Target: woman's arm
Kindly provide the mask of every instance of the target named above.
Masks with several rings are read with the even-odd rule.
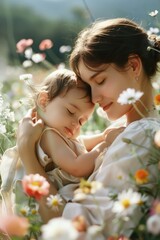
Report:
[[[32,110],[29,110],[25,117],[22,120],[19,125],[17,135],[17,144],[21,160],[23,163],[25,171],[27,175],[31,174],[35,174],[37,173],[46,178],[47,180],[50,184],[50,190],[49,194],[53,194],[53,195],[57,194],[57,190],[54,185],[55,184],[51,183],[46,173],[42,167],[39,163],[37,158],[36,155],[35,146],[38,139],[43,129],[43,124],[41,120],[38,121],[34,123],[31,119],[35,116]],[[61,212],[57,212],[49,211],[49,210],[46,204],[46,197],[44,197],[39,201],[39,205],[40,209],[39,210],[42,218],[44,222],[46,222],[50,219],[54,217],[61,216]]]

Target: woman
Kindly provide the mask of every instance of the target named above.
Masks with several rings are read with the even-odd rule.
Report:
[[[57,213],[57,216],[62,214],[65,217],[71,219],[80,214],[84,215],[90,225],[94,224],[99,225],[102,220],[106,222],[105,229],[106,234],[113,234],[117,232],[117,224],[114,223],[115,214],[112,210],[113,203],[109,195],[115,193],[117,194],[133,186],[128,175],[134,175],[135,171],[147,164],[150,156],[150,148],[152,144],[151,138],[147,135],[148,129],[152,136],[159,127],[160,121],[157,117],[154,109],[151,79],[157,72],[158,66],[157,64],[160,60],[160,55],[157,51],[160,45],[156,37],[150,42],[145,31],[135,23],[127,19],[120,18],[96,22],[90,27],[81,32],[78,37],[77,41],[70,57],[70,61],[71,67],[80,78],[85,82],[90,85],[92,94],[92,101],[99,104],[107,114],[109,120],[116,120],[124,116],[126,117],[126,128],[115,140],[111,145],[96,161],[96,165],[94,171],[87,180],[94,181],[99,181],[103,183],[104,188],[96,193],[94,199],[89,196],[84,200],[79,201],[79,203],[72,202],[74,185],[69,185],[61,189],[61,194],[67,203],[64,207],[63,213]],[[29,111],[28,117],[24,118],[19,127],[18,142],[20,155],[27,173],[37,173],[47,177],[43,170],[39,164],[35,154],[35,144],[43,128],[43,124],[38,122],[32,123],[32,115]],[[128,88],[134,89],[139,92],[143,92],[141,98],[133,104],[123,104],[119,103],[119,95]],[[136,225],[141,217],[141,212],[136,212],[133,220],[124,223],[122,233],[126,235],[131,235],[130,229]],[[41,212],[44,219],[52,217],[45,206],[45,199],[40,204]],[[50,190],[53,195],[57,193],[53,183]],[[101,214],[97,213],[97,206],[94,202],[98,203]],[[157,174],[156,169],[149,168],[154,172],[154,177]],[[32,164],[29,160],[32,159]]]

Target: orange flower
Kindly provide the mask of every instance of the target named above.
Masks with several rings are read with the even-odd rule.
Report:
[[[160,105],[160,94],[158,94],[154,97],[154,101],[155,105]]]
[[[42,41],[41,42],[39,45],[39,49],[43,51],[44,50],[52,48],[53,44],[53,43],[50,39],[46,39]]]
[[[0,232],[5,233],[6,233],[10,236],[13,236],[22,237],[26,235],[28,231],[29,226],[29,222],[28,219],[14,215],[9,216],[9,215],[7,216],[1,216],[0,219]]]
[[[38,200],[43,196],[48,195],[49,191],[50,184],[47,181],[44,177],[39,175],[40,174],[29,174],[31,175],[26,175],[22,180],[22,184],[24,192],[31,197],[33,197]]]
[[[143,184],[148,182],[148,178],[149,174],[148,171],[147,171],[144,169],[140,169],[136,171],[135,176],[134,176],[137,183],[138,184]]]

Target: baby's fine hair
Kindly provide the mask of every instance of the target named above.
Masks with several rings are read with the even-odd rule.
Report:
[[[63,96],[71,89],[76,88],[80,88],[84,90],[84,98],[87,97],[91,102],[91,92],[90,87],[86,84],[77,79],[76,75],[73,71],[66,69],[58,69],[60,70],[56,70],[51,73],[38,85],[34,85],[30,86],[32,90],[33,96],[36,103],[36,101],[38,96],[41,91],[46,91],[48,94],[48,100],[51,101],[56,97],[62,94],[63,94]]]
[[[150,39],[145,30],[136,23],[128,19],[124,18],[117,18],[108,20],[97,21],[87,28],[81,31],[78,36],[75,46],[70,56],[70,65],[72,70],[80,77],[78,66],[81,59],[87,67],[91,69],[102,64],[106,64],[113,63],[122,69],[127,63],[129,56],[134,55],[138,55],[142,62],[143,67],[146,74],[149,78],[155,75],[158,70],[158,63],[160,60],[160,53],[158,52],[160,49],[160,39],[155,35]]]

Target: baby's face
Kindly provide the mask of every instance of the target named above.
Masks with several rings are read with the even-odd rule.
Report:
[[[88,99],[90,98],[86,96],[86,92],[82,89],[78,88],[75,88],[71,89],[64,95],[59,96],[50,101],[46,107],[44,112],[44,116],[42,116],[42,117],[45,122],[45,124],[52,128],[56,128],[60,133],[68,138],[74,139],[80,134],[80,130],[81,126],[85,124],[85,123],[94,111],[94,104]]]

